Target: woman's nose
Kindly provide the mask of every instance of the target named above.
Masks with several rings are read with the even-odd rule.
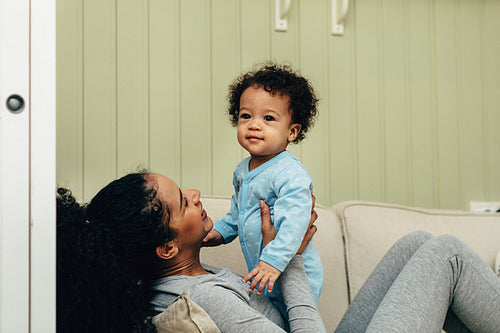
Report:
[[[199,190],[193,189],[187,189],[189,190],[184,190],[182,191],[184,195],[186,198],[187,199],[191,201],[196,205],[199,201],[200,199],[201,193]]]

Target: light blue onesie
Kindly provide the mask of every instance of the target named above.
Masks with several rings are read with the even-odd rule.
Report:
[[[233,173],[233,184],[235,191],[231,200],[231,209],[224,218],[219,218],[213,227],[224,237],[225,243],[229,243],[238,236],[249,271],[256,267],[261,259],[279,270],[283,271],[297,251],[307,230],[311,215],[312,198],[310,191],[312,187],[312,179],[307,171],[297,158],[291,155],[288,151],[284,151],[272,159],[249,172],[250,156],[240,162]],[[315,249],[309,244],[303,255],[305,269],[316,303],[319,298],[323,283],[323,270],[319,256]],[[259,200],[263,199],[269,206],[273,223],[278,232],[277,237],[262,250],[262,242],[260,208]],[[279,290],[275,287],[269,298],[274,301],[282,302]]]

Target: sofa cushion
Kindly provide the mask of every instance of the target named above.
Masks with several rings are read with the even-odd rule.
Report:
[[[318,230],[312,241],[315,248],[320,256],[324,270],[324,286],[318,304],[318,308],[328,331],[333,331],[343,315],[348,305],[347,287],[345,275],[345,257],[344,259],[342,232],[340,224],[333,212],[317,204],[316,210],[318,217],[316,223]],[[234,272],[242,276],[247,274],[247,267],[237,238],[232,243],[210,248],[203,248],[201,252],[201,262],[217,267],[228,267]],[[218,217],[225,216],[230,207],[230,199],[225,197],[203,196],[201,200],[208,214],[215,222]]]
[[[208,314],[199,306],[189,298],[189,290],[185,290],[166,310],[156,316],[152,319],[159,333],[189,333],[193,332],[206,333],[220,333],[220,331]]]
[[[332,208],[341,222],[345,237],[347,264],[347,274],[349,287],[350,299],[354,297],[368,276],[389,248],[401,237],[413,231],[424,230],[436,235],[443,234],[450,234],[456,236],[467,244],[479,254],[493,269],[496,255],[500,249],[500,214],[490,213],[475,213],[467,211],[455,211],[432,209],[415,208],[397,205],[358,201],[350,201],[337,204]]]

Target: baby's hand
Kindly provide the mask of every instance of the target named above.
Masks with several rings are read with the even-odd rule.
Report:
[[[249,288],[249,291],[252,292],[256,285],[260,283],[257,293],[260,295],[262,292],[266,284],[268,283],[268,292],[271,292],[273,289],[275,281],[276,281],[282,272],[271,265],[263,261],[260,261],[257,267],[251,271],[243,278],[243,282],[247,282],[252,278],[254,278]]]
[[[216,246],[220,245],[224,243],[224,239],[223,238],[219,232],[213,229],[205,236],[205,237],[202,242],[202,246],[207,247]]]

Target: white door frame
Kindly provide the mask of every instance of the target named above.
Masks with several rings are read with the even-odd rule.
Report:
[[[31,201],[30,278],[30,332],[55,332],[56,312],[56,207],[55,201],[56,179],[56,0],[31,0],[31,73],[30,77],[31,103],[31,135],[30,169],[31,181],[30,187],[31,195]]]
[[[56,269],[55,250],[56,240],[55,217],[55,28],[55,0],[0,0],[0,332],[55,332],[56,292]],[[24,109],[18,113],[9,112],[6,104],[7,98],[13,94],[21,95],[25,102]]]

